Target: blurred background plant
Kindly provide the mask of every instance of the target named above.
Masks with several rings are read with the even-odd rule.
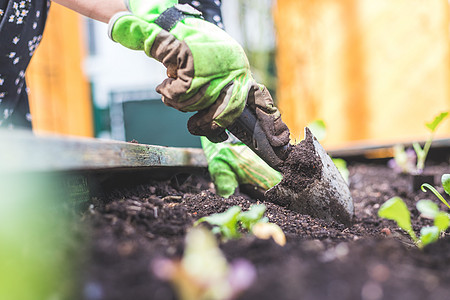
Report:
[[[55,178],[41,174],[25,175],[0,173],[0,189],[2,193],[0,197],[0,299],[77,299],[79,287],[76,278],[75,268],[77,260],[77,254],[84,248],[80,245],[74,246],[73,225],[70,220],[73,214],[65,207],[67,196],[62,193],[60,177]]]
[[[398,173],[413,174],[419,174],[423,173],[425,166],[425,162],[427,157],[436,133],[436,131],[441,122],[447,118],[449,112],[445,111],[447,112],[442,112],[435,116],[431,122],[425,123],[425,126],[429,132],[429,134],[423,147],[417,142],[413,142],[412,147],[405,150],[404,145],[398,144],[394,145],[393,149],[394,157],[388,161],[388,166]]]
[[[228,300],[235,299],[239,294],[250,286],[256,279],[256,270],[252,263],[244,259],[236,259],[229,264],[218,246],[215,236],[209,230],[199,227],[195,227],[188,232],[185,239],[185,248],[183,257],[179,260],[174,260],[163,258],[157,259],[152,262],[151,268],[157,277],[163,280],[167,280],[171,282],[181,300]]]

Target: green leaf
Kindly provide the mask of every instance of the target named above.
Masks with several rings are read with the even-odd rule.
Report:
[[[193,224],[196,226],[202,222],[206,222],[212,225],[218,226],[222,235],[226,238],[238,238],[240,235],[238,231],[238,216],[242,209],[238,206],[231,206],[226,212],[220,213],[215,214],[201,218]]]
[[[449,195],[450,195],[450,174],[443,174],[441,178],[442,185],[444,189],[445,192]]]
[[[434,224],[439,230],[440,231],[446,231],[450,224],[450,218],[448,214],[444,212],[439,212],[436,216],[434,220]]]
[[[421,190],[424,192],[426,192],[426,189],[424,188],[428,188],[431,192],[435,194],[436,197],[448,207],[450,208],[450,206],[447,202],[443,197],[434,187],[427,183],[425,183],[421,185]]]
[[[322,120],[315,120],[307,125],[307,126],[316,138],[319,141],[323,140],[326,136],[326,125],[324,121]]]
[[[241,223],[243,228],[248,230],[250,231],[254,224],[255,224],[260,221],[264,214],[267,207],[263,204],[259,204],[257,205],[252,205],[249,210],[245,212],[241,212],[238,218],[238,219]]]
[[[439,231],[438,227],[434,226],[426,226],[428,227],[423,227],[420,232],[421,236],[420,237],[420,241],[422,242],[422,246],[429,244],[438,240],[440,231]]]
[[[378,214],[380,217],[396,221],[399,227],[407,231],[411,229],[410,213],[406,205],[403,200],[399,197],[393,197],[384,203],[379,209]]]
[[[406,205],[403,200],[399,197],[393,197],[385,202],[378,211],[378,214],[380,217],[396,221],[399,227],[405,230],[411,237],[416,243],[418,240],[412,228],[410,217],[410,213]]]
[[[430,200],[426,199],[427,200],[421,200],[417,202],[416,206],[421,215],[426,218],[433,219],[436,217],[439,212],[439,208],[437,204]]]
[[[196,223],[197,224],[198,224],[202,222],[207,222],[211,224],[212,225],[217,225],[219,226],[227,224],[233,222],[236,218],[239,213],[240,213],[241,209],[239,206],[232,206],[226,211],[222,213],[218,213],[207,216],[204,217],[199,219]]]
[[[425,124],[428,129],[432,132],[434,132],[439,124],[448,116],[448,112],[443,112],[436,116],[435,118],[432,122],[428,123]]]

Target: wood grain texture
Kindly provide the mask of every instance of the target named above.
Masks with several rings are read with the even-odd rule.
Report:
[[[65,171],[136,168],[184,167],[199,168],[206,168],[207,164],[202,149],[165,147],[96,139],[50,135],[36,136],[28,132],[14,131],[0,131],[0,173],[30,171],[34,172],[47,171]]]

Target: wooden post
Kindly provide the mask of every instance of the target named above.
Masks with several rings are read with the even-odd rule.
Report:
[[[93,136],[93,123],[92,106],[89,85],[82,71],[82,63],[85,52],[81,23],[81,16],[55,3],[52,3],[42,42],[35,54],[27,71],[27,82],[30,89],[30,105],[33,121],[33,129],[37,132],[51,132],[63,134],[83,136]]]
[[[440,112],[450,110],[450,57],[448,0],[421,1],[417,0],[318,0],[312,1],[300,0],[277,0],[274,12],[277,34],[278,104],[285,120],[292,131],[293,138],[299,138],[304,126],[315,119],[323,119],[327,125],[327,137],[322,143],[327,147],[338,147],[357,142],[381,143],[408,140],[422,139],[429,133],[423,124],[430,121]],[[450,136],[450,121],[446,120],[438,130],[438,136]]]

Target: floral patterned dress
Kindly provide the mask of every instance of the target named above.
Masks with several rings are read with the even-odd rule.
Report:
[[[31,119],[28,102],[28,91],[25,80],[25,73],[30,60],[41,40],[47,16],[50,1],[46,0],[0,0],[0,128],[7,128],[18,127],[31,128]]]

